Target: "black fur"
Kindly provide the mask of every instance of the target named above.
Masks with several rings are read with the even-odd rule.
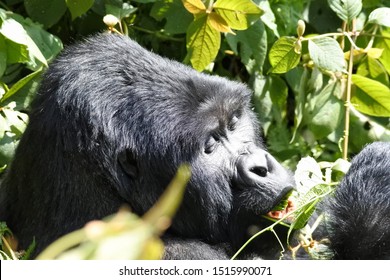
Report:
[[[190,162],[192,169],[192,175],[182,204],[170,228],[163,237],[166,247],[164,259],[228,259],[249,237],[248,229],[255,224],[259,229],[269,224],[260,217],[271,210],[293,186],[292,177],[264,148],[257,121],[250,105],[251,92],[244,85],[218,77],[201,74],[179,63],[166,59],[147,51],[126,37],[105,34],[93,37],[66,50],[49,68],[44,77],[30,115],[30,122],[20,142],[13,162],[1,187],[0,198],[0,220],[5,220],[20,241],[21,248],[26,248],[35,236],[37,243],[37,253],[58,237],[83,226],[89,220],[102,218],[117,211],[120,206],[127,203],[135,213],[142,215],[154,204],[170,181],[181,163]],[[368,156],[375,160],[382,149],[381,168],[372,168],[373,176],[382,175],[382,179],[376,180],[377,189],[371,181],[349,175],[351,183],[343,183],[338,190],[335,202],[330,206],[332,219],[334,248],[339,258],[390,257],[387,242],[389,235],[389,144],[376,144],[360,155],[365,161]],[[280,246],[271,232],[256,239],[241,257],[277,258]],[[359,238],[366,241],[356,250],[343,246],[352,243],[344,237],[359,228],[358,221],[364,221],[364,217],[371,217],[366,221],[367,229],[379,230],[374,234],[367,232]],[[373,212],[362,211],[355,216],[352,211],[346,211],[355,202],[363,209],[381,207]],[[381,249],[377,255],[360,255],[371,246]],[[360,200],[352,199],[354,195],[364,197]]]
[[[336,254],[336,258],[343,259],[390,259],[390,143],[375,143],[368,146],[354,158],[350,169],[336,191],[334,199],[330,199],[328,208],[329,218],[330,239],[332,242],[332,247]]]

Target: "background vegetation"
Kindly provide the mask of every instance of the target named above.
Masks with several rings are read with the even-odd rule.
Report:
[[[253,105],[263,125],[264,134],[271,153],[294,170],[301,157],[310,156],[316,161],[334,162],[340,158],[347,159],[361,150],[365,144],[377,140],[390,141],[390,92],[389,85],[390,63],[390,0],[309,0],[299,1],[277,0],[129,0],[0,0],[0,173],[5,171],[28,121],[29,104],[35,94],[41,75],[64,46],[91,34],[108,30],[130,36],[148,49],[167,57],[186,63],[198,70],[244,82],[253,89]]]

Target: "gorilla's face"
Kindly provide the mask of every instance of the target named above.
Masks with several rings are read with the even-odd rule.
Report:
[[[209,107],[209,114],[206,114],[208,127],[201,140],[203,144],[199,155],[193,165],[194,170],[193,178],[189,186],[190,190],[196,187],[202,192],[204,203],[210,198],[209,205],[206,209],[214,209],[204,214],[207,218],[202,226],[209,224],[212,231],[222,231],[233,226],[228,223],[236,223],[238,212],[245,212],[245,215],[249,215],[260,221],[261,217],[273,209],[293,186],[291,174],[286,170],[265,150],[259,130],[259,126],[248,102],[238,103],[231,103],[232,99],[221,101],[223,105]],[[240,230],[245,234],[251,223],[249,217],[245,217],[249,224],[241,226]],[[208,193],[208,198],[203,194]],[[240,107],[236,108],[239,103]]]
[[[184,139],[172,143],[172,150],[176,149],[174,154],[182,153],[177,162],[190,162],[192,169],[192,176],[187,188],[187,192],[181,207],[176,216],[170,231],[180,235],[195,238],[201,238],[211,242],[220,242],[222,236],[229,241],[229,232],[231,227],[237,228],[231,223],[237,223],[238,216],[245,215],[244,220],[249,223],[239,226],[245,236],[248,228],[253,220],[260,221],[261,217],[271,211],[292,188],[293,184],[291,174],[278,163],[265,149],[256,116],[251,109],[250,99],[251,93],[244,85],[215,79],[207,80],[207,87],[198,86],[206,83],[196,82],[191,89],[192,99],[197,101],[181,107],[178,112],[187,112],[186,116],[182,118],[188,122],[183,130],[184,125],[174,125],[182,128],[180,131],[171,131],[171,139]],[[185,136],[179,134],[184,132]]]

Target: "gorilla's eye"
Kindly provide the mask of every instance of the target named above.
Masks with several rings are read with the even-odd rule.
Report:
[[[237,115],[233,115],[228,125],[228,129],[232,131],[233,130],[235,129],[238,121],[238,117]]]
[[[206,142],[205,145],[205,149],[204,149],[206,154],[209,154],[213,152],[214,151],[219,140],[214,136],[210,136]]]

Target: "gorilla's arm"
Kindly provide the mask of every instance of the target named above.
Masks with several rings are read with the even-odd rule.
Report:
[[[369,145],[353,159],[350,169],[335,192],[334,198],[329,199],[326,207],[327,217],[327,227],[329,230],[331,245],[337,259],[390,259],[390,143],[382,143],[378,142]]]

